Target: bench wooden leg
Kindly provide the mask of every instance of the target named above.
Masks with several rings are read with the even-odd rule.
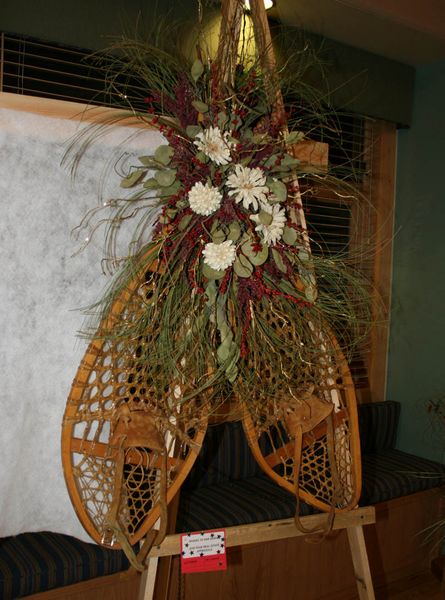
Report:
[[[347,533],[352,556],[355,575],[360,600],[375,600],[374,592],[367,553],[362,525],[354,525],[356,526],[347,527]]]

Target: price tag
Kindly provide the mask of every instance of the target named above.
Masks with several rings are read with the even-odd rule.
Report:
[[[225,538],[225,530],[206,530],[208,531],[182,534],[180,539],[181,547],[181,573],[187,573],[227,570]]]

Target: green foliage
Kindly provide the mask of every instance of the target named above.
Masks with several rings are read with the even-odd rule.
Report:
[[[137,77],[153,114],[134,110],[100,123],[81,135],[77,161],[91,142],[124,119],[136,119],[149,127],[158,126],[166,141],[151,155],[140,155],[137,166],[129,165],[120,185],[129,195],[115,200],[107,206],[108,216],[98,222],[106,225],[105,253],[111,269],[117,271],[108,291],[91,310],[95,316],[84,331],[88,336],[120,340],[132,347],[135,339],[150,339],[138,360],[144,361],[144,374],[162,395],[178,377],[189,385],[181,402],[200,394],[220,399],[229,387],[252,401],[297,392],[302,385],[319,377],[322,361],[334,360],[338,349],[331,339],[331,330],[341,331],[340,349],[349,352],[362,341],[371,320],[368,285],[356,271],[347,256],[311,255],[309,233],[295,222],[302,200],[289,185],[298,173],[307,185],[313,177],[316,184],[333,185],[339,197],[354,196],[353,185],[340,183],[328,173],[312,175],[286,150],[286,144],[297,143],[310,135],[317,121],[329,130],[331,122],[325,105],[307,84],[297,80],[302,110],[290,122],[291,132],[281,132],[275,125],[258,60],[236,69],[234,86],[221,82],[207,60],[196,59],[190,66],[181,55],[169,52],[164,39],[158,46],[124,38],[114,45],[108,85],[118,91],[127,76]],[[228,178],[235,173],[235,165],[265,176],[260,185],[249,181],[245,189],[264,188],[253,198],[237,202],[229,192]],[[113,305],[138,280],[145,295],[142,311],[113,322],[109,319]],[[203,250],[209,243],[235,248],[235,259],[225,269],[214,269],[203,256]],[[206,184],[220,195],[221,202],[210,210],[193,209],[190,192],[197,183]],[[230,155],[221,159],[196,146],[204,133],[218,127],[221,145]],[[120,229],[131,222],[136,223],[126,259],[122,261],[115,254]],[[307,70],[307,53],[297,53],[305,64],[292,72],[293,59],[282,66],[281,75],[292,71],[285,90]],[[274,238],[263,233],[273,226],[275,211],[282,212],[286,221]],[[148,270],[155,257],[163,266],[157,273]],[[266,383],[261,379],[265,364],[273,375]],[[81,226],[96,218],[100,209],[94,209]],[[154,241],[145,241],[154,224]]]

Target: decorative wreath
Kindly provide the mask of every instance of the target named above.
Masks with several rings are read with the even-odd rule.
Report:
[[[122,261],[106,295],[95,306],[95,319],[87,332],[93,338],[75,378],[64,418],[63,445],[64,468],[71,497],[82,522],[96,541],[106,541],[110,532],[140,569],[130,545],[140,540],[161,515],[162,528],[158,541],[165,535],[166,507],[195,461],[210,414],[231,398],[241,410],[246,436],[261,467],[281,485],[325,512],[355,507],[360,491],[360,458],[354,389],[344,355],[358,340],[369,317],[368,287],[343,257],[314,252],[304,216],[298,178],[307,174],[298,156],[298,145],[307,138],[301,128],[290,129],[281,95],[259,0],[252,2],[258,45],[257,57],[244,60],[237,51],[243,2],[225,0],[218,55],[213,59],[200,48],[190,68],[184,69],[177,57],[158,47],[143,48],[138,42],[123,42],[124,57],[110,83],[125,97],[119,82],[135,72],[147,90],[143,110],[124,113],[163,134],[164,140],[152,155],[141,156],[120,182],[126,196],[106,202],[107,246],[112,262],[115,242],[123,223],[135,222],[129,257]],[[108,125],[105,121],[81,136],[80,152]],[[111,126],[121,121],[113,115]]]

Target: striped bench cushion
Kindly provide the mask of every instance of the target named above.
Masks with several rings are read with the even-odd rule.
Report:
[[[181,495],[177,525],[177,532],[194,531],[254,523],[269,520],[289,518],[293,517],[295,512],[295,497],[280,487],[265,475],[261,475],[238,481],[227,481],[217,485],[182,491]],[[445,484],[445,465],[421,458],[396,450],[389,450],[363,456],[363,486],[360,506],[375,504]],[[313,514],[314,509],[301,502],[300,515]]]
[[[245,479],[262,474],[262,472],[251,452],[244,433],[242,423],[238,421],[213,426],[208,428],[201,450],[192,470],[183,485],[183,489],[191,490],[218,484],[232,480]]]
[[[445,484],[445,465],[394,449],[371,454],[364,454],[362,458],[363,478],[363,487],[360,503],[362,506],[386,501],[443,485]]]
[[[68,585],[92,578],[108,575],[127,569],[130,565],[123,552],[103,548],[93,544],[88,544],[70,536],[47,532],[27,533],[0,539],[0,599],[9,600]]]
[[[279,486],[268,477],[263,474],[243,480],[231,480],[213,486],[201,487],[195,490],[181,492],[177,523],[176,532],[199,531],[205,529],[211,529],[293,517],[295,513],[295,500],[294,496]],[[313,514],[314,510],[306,504],[301,503],[301,515]]]
[[[395,447],[401,407],[400,403],[393,401],[386,401],[358,405],[358,412],[360,436],[361,448],[362,454],[377,452]]]

